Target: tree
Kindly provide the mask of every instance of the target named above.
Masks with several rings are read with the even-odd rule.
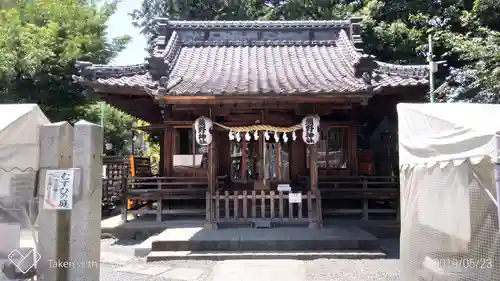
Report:
[[[381,59],[401,63],[426,63],[427,39],[428,33],[433,35],[435,50],[435,60],[446,60],[451,68],[450,72],[443,72],[438,77],[439,84],[445,82],[449,85],[440,97],[442,101],[456,101],[461,100],[479,102],[497,102],[500,97],[498,78],[500,70],[499,51],[500,45],[499,26],[497,21],[500,17],[500,11],[498,1],[492,0],[450,0],[434,1],[420,0],[416,1],[394,0],[387,1],[373,0],[368,0],[362,11],[364,18],[364,34],[367,52],[374,54]]]
[[[263,0],[235,1],[219,0],[197,1],[161,0],[143,1],[142,6],[132,14],[135,24],[143,29],[143,33],[150,38],[154,38],[154,17],[169,17],[174,19],[197,20],[218,20],[229,19],[233,20],[282,19],[293,20],[302,19],[306,20],[341,19],[357,14],[363,16],[363,37],[366,52],[384,61],[402,64],[427,64],[427,39],[429,34],[433,34],[435,60],[446,60],[451,69],[437,73],[438,84],[448,81],[449,86],[441,100],[463,100],[485,102],[495,102],[500,100],[499,86],[500,64],[499,60],[500,2],[496,0],[327,0]]]
[[[18,0],[19,4],[12,8],[0,10],[0,90],[0,102],[29,102],[38,103],[52,121],[68,120],[73,121],[81,117],[84,113],[81,106],[92,101],[83,95],[81,86],[74,83],[72,76],[77,73],[74,64],[75,60],[85,60],[97,63],[108,63],[116,54],[122,50],[130,38],[126,36],[115,38],[109,43],[106,39],[106,22],[116,9],[116,3],[104,4],[99,8],[88,1],[66,0],[51,0],[23,1]]]
[[[130,130],[135,119],[131,116],[109,105],[105,105],[104,116],[104,143],[110,143],[114,146],[111,151],[106,151],[107,154],[113,154],[117,155],[122,154],[130,154],[130,146],[132,139],[132,134]],[[84,106],[79,110],[83,110],[83,118],[88,121],[96,124],[100,124],[101,116],[101,108],[99,103],[95,103],[93,104]]]

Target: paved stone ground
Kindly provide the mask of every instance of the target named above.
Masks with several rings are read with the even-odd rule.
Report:
[[[119,266],[108,264],[101,264],[101,280],[112,281],[124,280],[133,281],[214,281],[222,280],[235,281],[327,281],[357,281],[361,280],[376,281],[388,281],[399,280],[398,260],[337,260],[319,259],[309,261],[287,260],[236,260],[215,262],[211,261],[189,261],[161,262],[145,264],[139,261],[125,265]]]
[[[374,281],[388,281],[399,280],[398,240],[393,239],[383,240],[384,247],[389,253],[389,258],[381,260],[353,260],[331,259],[320,259],[307,261],[291,260],[247,260],[211,261],[170,261],[147,263],[142,259],[133,258],[125,255],[126,249],[119,250],[113,249],[114,253],[103,252],[101,267],[101,280],[110,281],[126,280],[131,281],[216,281],[220,280],[235,281],[251,281],[255,280],[264,281],[357,281],[361,280]]]
[[[388,281],[399,280],[399,262],[397,255],[399,249],[397,240],[393,239],[384,240],[383,244],[389,253],[389,258],[381,260],[360,260],[320,259],[307,261],[291,260],[234,260],[222,261],[184,260],[147,263],[142,259],[133,257],[133,247],[129,245],[114,245],[112,239],[104,239],[102,242],[101,267],[100,281],[217,281],[221,280],[228,281],[349,281]],[[0,281],[6,281],[6,277],[0,276]]]

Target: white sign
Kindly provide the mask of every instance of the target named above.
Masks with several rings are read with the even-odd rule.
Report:
[[[74,170],[62,170],[47,170],[46,173],[45,182],[44,209],[61,210],[72,210],[72,202],[74,182]]]
[[[102,179],[107,179],[107,165],[103,165],[102,168]]]
[[[300,193],[289,193],[288,195],[289,203],[301,203],[302,201],[302,194]]]
[[[280,192],[290,192],[291,190],[291,186],[288,184],[278,184],[277,189]]]

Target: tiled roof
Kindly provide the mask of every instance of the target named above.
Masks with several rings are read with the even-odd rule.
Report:
[[[404,66],[389,64],[377,61],[372,57],[359,53],[353,42],[354,34],[348,30],[349,22],[342,21],[274,22],[183,22],[175,21],[163,23],[165,36],[159,36],[147,69],[146,65],[127,67],[92,65],[82,66],[80,82],[95,85],[126,87],[142,87],[156,94],[179,95],[234,95],[332,93],[352,93],[369,92],[389,87],[419,85],[427,83],[428,66]],[[264,36],[259,30],[264,28],[275,29],[280,32],[266,30]],[[216,30],[210,34],[207,30]]]

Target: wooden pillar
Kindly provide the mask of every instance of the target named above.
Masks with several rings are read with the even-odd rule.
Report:
[[[357,144],[357,130],[358,126],[357,122],[353,122],[355,123],[349,127],[348,131],[349,133],[348,137],[349,145],[349,160],[351,164],[347,167],[350,169],[350,174],[354,176],[360,175],[359,174],[359,166],[357,154],[358,153]]]
[[[172,105],[167,105],[162,109],[163,115],[164,126],[163,147],[163,155],[162,153],[163,161],[163,170],[164,176],[169,177],[167,176],[172,176],[173,164],[173,151],[174,145],[173,126],[166,122],[172,121]]]
[[[214,202],[213,197],[215,193],[217,183],[215,151],[214,137],[211,143],[208,148],[208,174],[207,172],[208,180],[208,191],[206,195],[207,196],[206,201],[206,220],[205,227],[211,229],[217,228],[217,222],[214,222],[215,212],[219,210],[214,210]],[[214,199],[218,201],[218,198]]]
[[[164,166],[164,161],[161,161],[164,159],[165,151],[164,138],[165,140],[165,133],[162,133],[160,136],[159,151],[160,149],[159,153],[160,159],[158,165],[158,173],[160,176],[164,176],[164,171],[165,173]]]
[[[247,145],[247,141],[245,139],[243,134],[241,141],[241,174],[242,180],[246,180],[247,164],[246,160],[247,158],[247,153],[246,149]]]
[[[218,139],[218,135],[215,130],[215,128],[212,128],[212,141],[208,148],[208,174],[207,172],[208,180],[208,189],[206,201],[206,220],[205,227],[211,229],[217,229],[217,222],[214,221],[216,211],[220,211],[214,209],[214,202],[213,197],[217,188],[217,162],[215,150]],[[214,118],[213,117],[210,110],[210,118]],[[218,198],[214,199],[218,201]]]
[[[164,149],[163,160],[164,172],[164,176],[172,176],[173,164],[173,127],[170,125],[165,124],[165,127],[163,145]]]
[[[313,211],[315,214],[315,220],[309,224],[309,228],[318,228],[322,227],[322,217],[321,198],[320,193],[318,187],[318,180],[317,157],[317,149],[316,144],[312,145],[309,145],[309,151],[310,183],[310,188],[312,192],[315,197],[315,200],[313,200]]]
[[[266,172],[265,169],[269,171],[268,167],[264,166],[266,165],[266,143],[264,135],[264,132],[259,132],[258,146],[259,152],[258,170],[259,176],[259,181],[257,185],[258,187],[260,186],[264,187],[268,186],[267,181],[265,177]],[[260,123],[262,124],[266,124],[267,114],[267,110],[263,109],[262,109],[260,113]]]

